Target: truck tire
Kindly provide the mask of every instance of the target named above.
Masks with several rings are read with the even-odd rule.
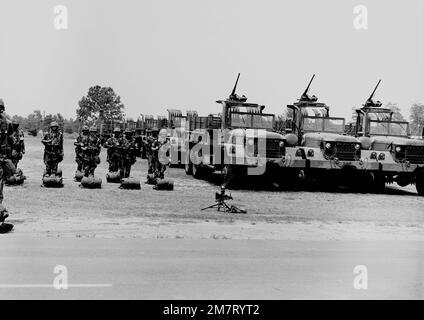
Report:
[[[200,164],[198,165],[192,164],[192,173],[193,177],[197,179],[201,179],[203,176],[203,169],[201,165]]]
[[[421,173],[417,175],[416,180],[416,189],[419,195],[424,196],[424,173]]]
[[[193,169],[192,166],[193,166],[190,160],[190,158],[188,154],[185,158],[185,165],[184,163],[185,171],[186,175],[192,175],[193,171],[191,170]]]

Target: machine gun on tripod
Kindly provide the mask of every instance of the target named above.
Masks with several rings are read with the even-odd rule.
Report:
[[[247,213],[246,210],[237,207],[233,205],[229,205],[225,202],[229,200],[233,200],[233,196],[226,194],[226,189],[224,185],[222,185],[221,188],[220,192],[216,192],[215,195],[215,199],[216,203],[210,206],[200,209],[203,211],[209,209],[217,208],[217,211],[222,211],[228,213],[234,213],[243,214]]]

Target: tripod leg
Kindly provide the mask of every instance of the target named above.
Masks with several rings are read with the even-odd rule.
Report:
[[[218,207],[218,212],[219,210],[219,203],[212,205],[201,209],[201,211],[214,208],[217,207]]]

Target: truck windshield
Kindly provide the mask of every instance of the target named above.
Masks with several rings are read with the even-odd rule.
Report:
[[[262,129],[266,129],[273,130],[274,115],[256,114],[236,112],[232,112],[230,119],[231,123],[230,124],[231,127],[248,128]]]
[[[341,118],[313,117],[304,117],[303,124],[303,130],[310,132],[324,132],[339,133],[343,133],[345,129],[345,119]]]
[[[383,121],[374,120],[370,120],[369,123],[369,131],[371,135],[377,135],[396,136],[400,136],[407,137],[408,135],[409,124],[406,122]]]

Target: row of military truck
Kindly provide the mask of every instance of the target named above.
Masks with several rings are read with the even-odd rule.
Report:
[[[223,183],[228,187],[242,184],[251,177],[259,176],[282,188],[291,187],[301,188],[332,183],[343,186],[358,188],[364,191],[381,191],[388,184],[396,183],[402,187],[413,184],[420,195],[424,195],[424,138],[411,138],[408,122],[394,120],[393,111],[383,107],[381,102],[373,99],[380,80],[371,95],[357,111],[356,123],[346,124],[345,119],[331,116],[328,104],[318,102],[316,95],[310,95],[309,90],[315,74],[298,101],[287,106],[287,118],[283,120],[276,119],[275,115],[263,112],[266,106],[248,102],[246,97],[236,94],[240,73],[228,99],[216,101],[223,107],[219,113],[200,117],[196,111],[188,111],[184,116],[180,110],[168,110],[168,117],[141,116],[138,120],[125,124],[134,130],[140,146],[140,156],[145,157],[143,146],[148,137],[157,135],[160,129],[167,128],[170,148],[168,157],[170,165],[183,165],[186,173],[197,178],[202,178],[214,172],[221,172]],[[106,123],[101,126],[101,135],[107,137],[115,125]]]

